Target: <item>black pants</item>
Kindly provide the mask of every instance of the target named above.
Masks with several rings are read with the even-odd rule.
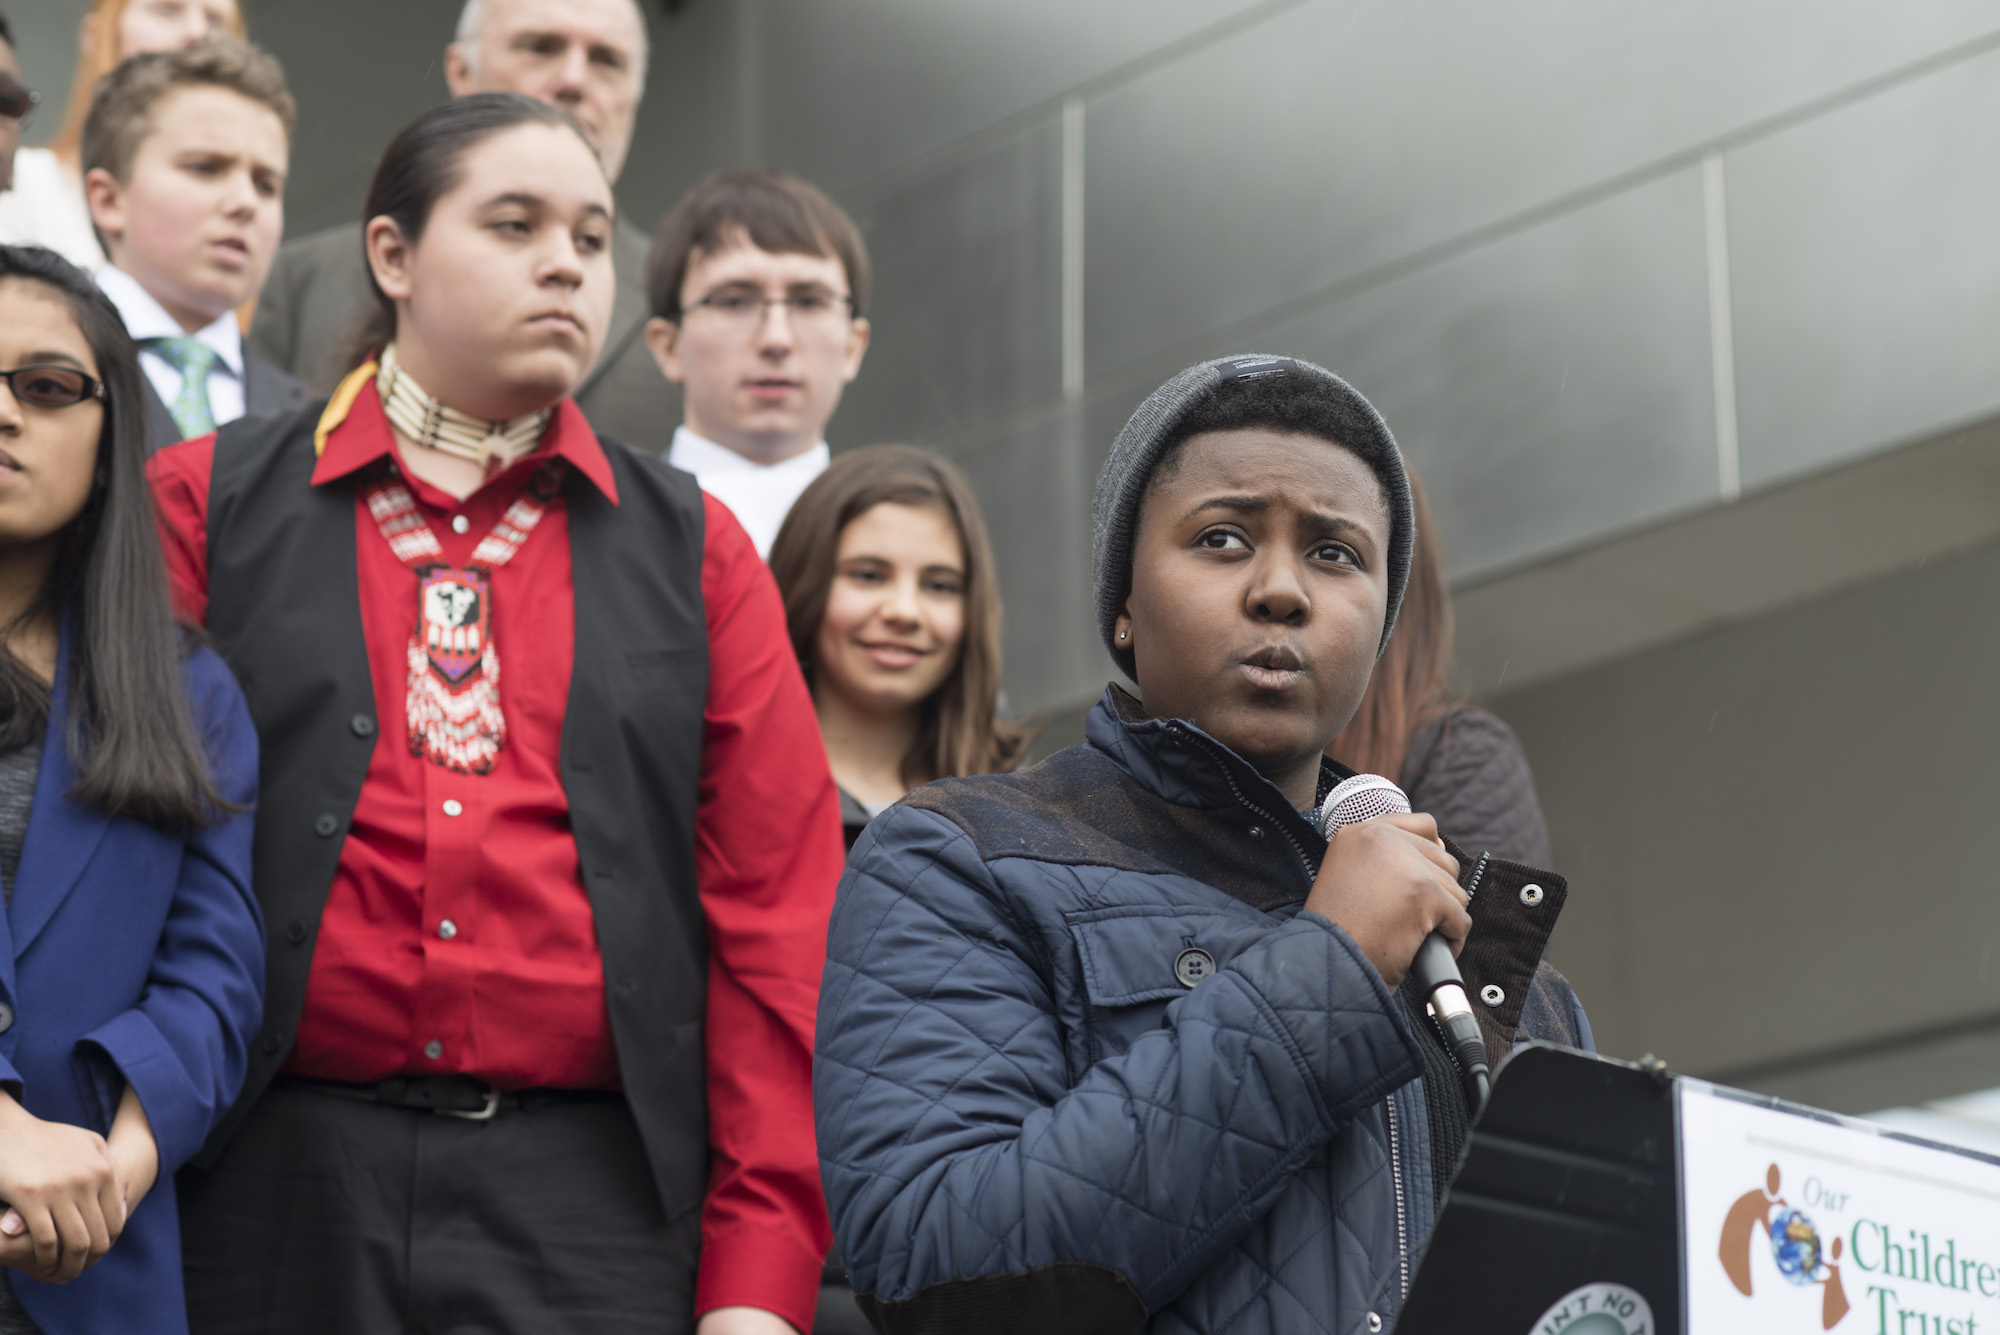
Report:
[[[635,1124],[623,1100],[568,1102],[502,1112],[485,1123],[354,1101],[300,1085],[268,1090],[213,1170],[184,1169],[179,1179],[190,1322],[193,1335],[390,1335],[487,1335],[678,1335],[691,1330],[700,1210],[665,1220]]]

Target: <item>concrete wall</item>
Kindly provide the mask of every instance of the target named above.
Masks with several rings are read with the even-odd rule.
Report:
[[[1866,1111],[2000,1084],[2000,894],[1996,894],[1993,812],[2000,809],[2000,710],[1993,666],[2000,661],[2000,545],[1497,699],[1531,754],[1560,864],[1574,887],[1550,957],[1574,981],[1606,1050],[1632,1056],[1652,1050],[1674,1066],[1847,1111]]]

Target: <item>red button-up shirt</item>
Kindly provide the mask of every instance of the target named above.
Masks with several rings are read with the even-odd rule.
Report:
[[[602,962],[557,763],[574,655],[574,592],[566,511],[559,495],[512,560],[492,571],[492,628],[507,735],[491,772],[461,775],[411,753],[405,721],[408,640],[418,617],[417,574],[393,554],[356,489],[355,522],[360,612],[381,728],[321,920],[289,1073],[355,1083],[417,1073],[459,1072],[505,1087],[618,1088],[619,1073],[604,995]],[[809,699],[791,651],[776,585],[728,509],[706,497],[702,582],[711,654],[694,857],[710,947],[707,1049],[711,1182],[705,1202],[698,1310],[741,1303],[774,1311],[802,1329],[810,1325],[829,1230],[820,1193],[810,1096],[812,1034],[827,920],[842,861],[838,805]],[[574,403],[564,400],[539,448],[461,501],[401,471],[449,564],[461,566],[546,459],[557,457],[616,504],[616,485],[602,447]],[[208,495],[215,441],[211,435],[164,449],[149,464],[178,610],[198,625],[206,615]],[[400,464],[399,447],[371,383],[330,433],[312,479],[316,487]]]

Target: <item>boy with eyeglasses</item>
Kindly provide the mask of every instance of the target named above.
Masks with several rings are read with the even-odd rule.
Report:
[[[199,437],[239,418],[269,416],[303,405],[308,394],[302,382],[247,352],[235,311],[258,294],[271,267],[283,229],[282,199],[295,107],[280,66],[268,53],[232,39],[218,39],[180,50],[133,57],[99,82],[85,123],[80,152],[86,200],[109,262],[96,276],[140,348],[149,454],[182,439]]]
[[[871,334],[864,314],[870,268],[859,230],[839,206],[811,184],[775,171],[739,171],[715,174],[695,186],[662,218],[647,267],[648,345],[665,376],[684,388],[684,423],[676,432],[667,461],[696,475],[701,487],[730,508],[765,557],[791,505],[831,459],[823,434],[845,387],[857,374]]]

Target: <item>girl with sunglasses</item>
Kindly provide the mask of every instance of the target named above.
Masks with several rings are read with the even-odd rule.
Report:
[[[47,250],[0,246],[0,898],[0,1201],[0,1332],[186,1331],[172,1172],[200,1145],[239,1089],[262,1004],[263,931],[249,880],[257,743],[242,695],[219,658],[174,624],[144,471],[137,357],[114,310],[86,276]]]

